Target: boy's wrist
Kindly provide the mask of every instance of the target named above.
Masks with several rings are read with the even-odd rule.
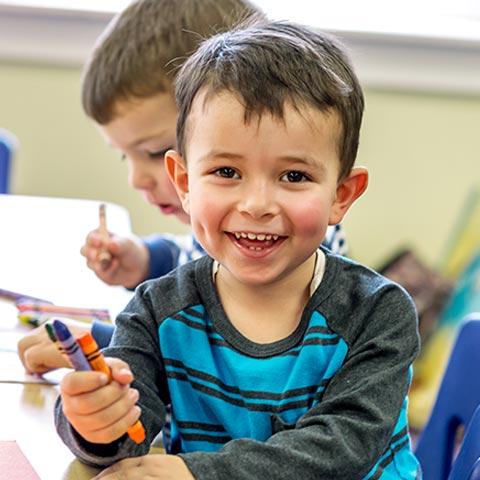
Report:
[[[84,438],[71,426],[72,432],[74,436],[77,440],[80,446],[91,454],[96,456],[103,457],[113,457],[117,454],[127,437],[126,433],[118,439],[108,444],[102,444],[92,443],[88,441]]]

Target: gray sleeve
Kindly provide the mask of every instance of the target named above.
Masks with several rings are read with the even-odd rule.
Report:
[[[299,419],[296,424],[275,433],[265,442],[242,439],[230,441],[217,453],[194,453],[181,455],[197,480],[222,480],[229,477],[238,480],[250,480],[270,478],[298,478],[304,480],[340,478],[344,480],[363,478],[374,466],[388,446],[409,387],[412,362],[418,353],[418,340],[415,309],[408,296],[399,287],[388,285],[375,292],[367,302],[353,302],[350,306],[342,305],[342,299],[332,298],[332,308],[342,309],[343,324],[333,325],[337,332],[343,328],[343,337],[347,340],[349,351],[344,363],[331,380],[320,402]]]
[[[86,442],[75,432],[64,415],[61,406],[61,399],[58,400],[55,409],[55,422],[58,433],[64,442],[81,462],[94,466],[103,467],[127,457],[144,455],[148,453],[150,445],[161,429],[165,420],[164,400],[168,401],[165,396],[166,388],[162,388],[166,383],[159,348],[159,342],[155,335],[157,329],[148,303],[138,290],[123,312],[117,317],[115,332],[109,347],[103,350],[105,356],[127,359],[135,378],[132,386],[140,391],[140,399],[138,403],[142,410],[141,419],[146,431],[146,440],[139,446],[126,435],[119,441],[109,445],[99,445]]]

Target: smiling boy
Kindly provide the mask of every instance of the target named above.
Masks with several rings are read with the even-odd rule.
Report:
[[[109,467],[96,478],[109,479],[281,479],[414,479],[421,478],[420,468],[411,450],[406,411],[412,364],[419,347],[415,309],[405,290],[371,270],[319,246],[329,224],[337,224],[368,185],[367,169],[354,166],[364,106],[362,91],[342,46],[329,36],[290,22],[269,22],[239,29],[207,40],[185,64],[175,80],[178,109],[177,150],[166,152],[166,166],[186,212],[190,215],[193,232],[209,255],[182,267],[162,279],[147,282],[138,287],[135,297],[117,319],[117,328],[111,345],[106,351],[115,381],[107,386],[98,372],[77,372],[67,375],[61,383],[61,400],[56,411],[57,431],[82,462]],[[164,405],[172,404],[172,443],[167,455],[144,455],[164,421]],[[136,446],[124,433],[140,418],[146,429],[148,442]]]
[[[162,214],[175,216],[181,223],[190,224],[190,217],[183,209],[176,191],[167,174],[164,163],[164,153],[176,145],[176,125],[177,113],[173,85],[178,66],[195,50],[201,40],[221,31],[226,31],[241,19],[264,16],[258,5],[248,0],[136,0],[114,17],[99,38],[85,66],[82,82],[82,105],[87,116],[93,120],[105,142],[117,151],[127,165],[129,186],[139,192],[147,203],[159,209]],[[159,233],[142,238],[135,235],[123,236],[111,232],[108,241],[96,229],[88,233],[81,251],[88,266],[103,281],[111,285],[121,285],[132,290],[143,281],[161,276],[178,266],[204,255],[204,250],[192,234],[178,235]],[[30,332],[18,342],[19,357],[29,372],[42,374],[52,369],[69,365],[51,342],[43,326]],[[341,224],[328,228],[322,243],[333,252],[347,255],[348,251],[345,231]],[[108,345],[115,326],[100,322],[93,322],[91,326],[93,335],[101,347]],[[112,260],[109,268],[105,269],[98,254],[106,249],[110,252]],[[75,332],[85,328],[85,324],[76,324],[72,321],[69,326]]]

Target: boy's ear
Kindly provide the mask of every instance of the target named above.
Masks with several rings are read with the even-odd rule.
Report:
[[[368,185],[368,170],[364,167],[354,167],[348,176],[338,184],[336,192],[336,197],[331,210],[329,218],[329,224],[334,225],[340,223],[348,210],[355,200],[363,194]]]
[[[187,214],[190,214],[189,195],[188,174],[187,169],[182,157],[174,150],[168,150],[165,155],[164,160],[166,169],[171,181],[175,187],[181,201],[183,208]]]

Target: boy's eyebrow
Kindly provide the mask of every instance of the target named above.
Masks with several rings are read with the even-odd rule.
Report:
[[[311,156],[301,156],[289,155],[285,155],[278,158],[281,160],[287,161],[296,165],[300,164],[301,165],[312,168],[317,171],[317,175],[325,175],[327,168],[326,164],[323,162],[318,160]]]
[[[301,163],[307,165],[311,165],[318,162],[315,161],[315,159],[309,156],[304,156],[288,155],[284,155],[279,157],[280,160],[292,161],[296,163]]]
[[[138,139],[131,144],[132,147],[137,147],[137,146],[152,140],[160,140],[164,141],[164,136],[166,137],[167,136],[167,132],[165,131],[161,131],[163,132],[158,132]]]
[[[282,155],[277,158],[280,160],[303,164],[307,166],[315,165],[315,166],[325,172],[326,168],[325,163],[317,161],[311,156]],[[245,155],[237,153],[229,152],[221,150],[213,150],[199,157],[199,161],[207,161],[209,160],[220,159],[239,160],[246,157]]]
[[[235,160],[239,159],[244,158],[244,155],[225,151],[221,150],[212,150],[199,157],[199,160],[205,161],[211,159],[215,159],[219,158],[224,159],[230,159]]]
[[[174,144],[170,144],[173,142],[165,142],[165,140],[158,135],[154,134],[154,135],[147,136],[134,141],[127,144],[127,148],[136,148],[140,145],[147,142],[154,140],[159,140],[163,143],[166,143],[167,148],[173,148]],[[108,140],[107,145],[110,147],[116,150],[120,149],[120,146],[119,146],[115,144]]]

